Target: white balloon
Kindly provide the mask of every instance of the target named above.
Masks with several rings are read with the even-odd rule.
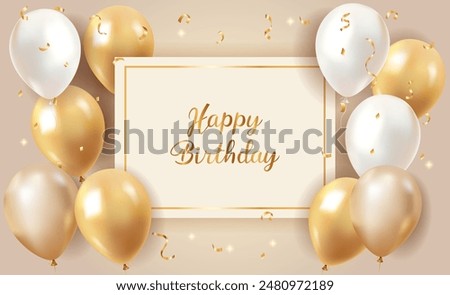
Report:
[[[403,100],[394,96],[386,95],[377,95],[366,99],[358,105],[351,115],[347,124],[346,137],[346,144],[348,156],[355,170],[360,176],[368,170],[375,167],[384,165],[395,166],[406,170],[410,166],[416,155],[419,147],[421,134],[420,124],[412,108]]]
[[[53,99],[62,93],[68,86],[74,77],[79,65],[81,52],[80,38],[76,29],[72,23],[65,15],[58,11],[50,9],[39,9],[27,13],[25,19],[20,18],[11,33],[9,47],[11,60],[17,72],[26,84],[40,96],[49,99]]]
[[[330,12],[323,20],[318,30],[316,38],[316,52],[318,63],[323,74],[330,85],[340,94],[345,97],[351,97],[363,90],[374,79],[367,71],[365,65],[367,61],[367,68],[372,74],[378,74],[381,70],[387,58],[390,44],[389,32],[383,19],[376,11],[369,7],[359,4],[352,3],[339,6]],[[375,48],[375,55],[368,61],[374,50],[368,39],[371,39]]]

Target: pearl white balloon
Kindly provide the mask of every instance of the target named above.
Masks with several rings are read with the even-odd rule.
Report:
[[[15,69],[26,84],[40,96],[49,99],[53,99],[62,93],[68,86],[72,80],[78,68],[81,52],[81,46],[79,36],[77,30],[68,18],[62,13],[58,11],[50,9],[37,9],[26,14],[26,19],[20,18],[16,24],[11,34],[9,46],[11,59]]]
[[[365,63],[372,54],[373,50],[371,43],[367,40],[368,38],[372,40],[375,47],[375,53],[372,59],[368,61],[367,66],[368,70],[377,75],[381,70],[387,58],[390,44],[389,32],[383,19],[376,11],[371,8],[364,5],[351,3],[339,6],[330,12],[323,20],[318,30],[316,38],[316,52],[318,63],[323,74],[330,85],[340,94],[345,97],[350,97],[355,95],[369,85],[373,78],[366,70]],[[349,14],[345,18],[348,22],[342,20],[345,14]]]
[[[377,95],[366,99],[358,105],[356,109],[352,112],[347,125],[346,136],[346,143],[348,156],[356,172],[360,175],[364,174],[368,170],[375,167],[384,165],[395,166],[406,170],[410,166],[416,155],[419,147],[421,134],[420,124],[412,108],[403,99],[388,95]]]

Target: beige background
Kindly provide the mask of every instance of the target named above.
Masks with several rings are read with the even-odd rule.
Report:
[[[28,164],[46,161],[32,141],[29,125],[30,115],[36,95],[26,87],[15,72],[9,59],[8,46],[9,34],[18,18],[18,11],[27,4],[33,9],[59,5],[66,8],[66,14],[74,23],[82,37],[90,15],[102,8],[117,3],[127,4],[141,11],[152,25],[155,36],[155,56],[314,56],[314,38],[318,25],[327,12],[345,1],[277,1],[261,0],[241,1],[183,0],[133,1],[39,1],[31,3],[12,1],[2,6],[1,41],[0,51],[2,102],[0,121],[3,131],[0,157],[0,192],[4,191],[11,177],[19,170]],[[255,219],[225,219],[203,220],[162,219],[153,221],[152,230],[167,234],[171,238],[166,254],[176,254],[176,260],[164,261],[158,255],[163,243],[162,239],[151,236],[141,253],[131,265],[129,274],[321,274],[321,264],[316,257],[310,243],[306,219],[276,219],[272,222]],[[450,104],[447,87],[441,100],[433,110],[431,124],[423,128],[421,150],[425,155],[425,161],[416,160],[409,170],[418,180],[423,190],[424,206],[421,222],[409,241],[386,259],[382,267],[382,274],[449,274],[450,242],[448,235],[450,199],[446,190],[448,173],[447,132]],[[429,0],[414,4],[410,1],[359,1],[370,5],[382,14],[391,9],[396,9],[400,15],[398,21],[387,20],[392,41],[407,38],[417,38],[435,42],[449,69],[450,42],[447,37],[449,24],[446,8],[441,0]],[[0,215],[0,274],[53,274],[54,270],[44,261],[30,253],[9,232],[3,214]],[[59,261],[57,274],[122,274],[121,267],[108,261],[88,246],[79,233]],[[94,96],[100,96],[107,126],[113,126],[113,98],[93,76],[83,56],[80,67],[73,84],[84,88]],[[343,265],[331,268],[329,274],[378,274],[376,258],[367,251],[355,259]],[[339,155],[338,162],[338,177],[355,175],[347,161]],[[272,14],[273,20],[272,41],[263,39],[263,32],[267,26],[264,13]],[[102,156],[94,170],[112,166],[112,158]],[[183,13],[189,13],[193,19],[189,25],[177,23],[177,17]],[[219,29],[225,33],[225,40],[219,47],[215,43]],[[300,26],[298,16],[311,19],[311,26]],[[352,99],[350,106],[354,107],[359,99],[369,96],[367,91]],[[211,242],[226,249],[223,253],[214,253],[211,248]],[[431,170],[426,169],[424,164],[428,159],[435,164]],[[21,138],[28,139],[28,145],[21,147]],[[23,97],[17,98],[18,89],[24,89]],[[266,260],[259,259],[260,252],[266,252]],[[182,38],[178,35],[180,28],[186,33]],[[287,22],[288,18],[295,20],[291,27]]]

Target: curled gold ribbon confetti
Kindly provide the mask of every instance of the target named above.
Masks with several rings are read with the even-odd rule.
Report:
[[[377,119],[381,118],[380,117],[380,113],[377,113],[375,117]]]
[[[57,162],[56,164],[58,168],[62,169],[62,163],[61,162]]]
[[[124,58],[122,57],[115,57],[113,61],[114,66],[117,62],[121,61],[124,61]]]
[[[221,247],[217,247],[213,244],[212,243],[212,248],[214,252],[219,253],[223,252],[223,248]]]
[[[434,48],[435,47],[435,43],[433,42],[429,43],[427,43],[423,45],[423,48],[427,50],[430,50]]]
[[[273,219],[273,213],[269,211],[265,211],[261,216],[260,219],[263,220],[266,218],[270,221],[274,220]]]
[[[326,272],[327,270],[328,272],[328,267],[326,264],[322,267],[322,271]]]
[[[221,31],[218,32],[219,38],[220,39],[216,41],[216,44],[219,45],[224,41],[224,33]]]
[[[374,155],[375,154],[375,150],[373,149],[371,149],[370,152],[371,155]]]
[[[266,253],[264,252],[263,251],[260,255],[260,259],[265,259],[266,257]]]
[[[142,35],[137,39],[142,40],[146,38],[148,34],[148,29],[144,26],[142,26],[143,31]]]
[[[339,29],[341,30],[339,31],[342,31],[350,27],[350,19],[349,21],[348,16],[351,14],[349,13],[345,13],[341,18],[341,22],[345,23],[345,25]]]
[[[122,267],[123,271],[125,271],[129,270],[129,266],[127,264],[123,264],[123,269]]]
[[[365,67],[366,71],[369,75],[373,77],[373,80],[371,84],[372,87],[376,84],[377,80],[377,76],[368,69],[368,64],[374,57],[376,52],[375,48],[375,44],[373,40],[370,38],[366,38],[367,42],[368,41],[372,48],[372,52],[370,56],[366,59],[365,63]]]
[[[27,20],[29,19],[27,15],[26,16],[27,9],[28,11],[28,6],[23,7],[20,11],[20,13],[19,13],[22,20]]]
[[[343,55],[344,56],[346,52],[344,47],[343,49],[342,47],[341,51],[341,55]]]
[[[183,22],[183,18],[184,19],[186,24],[189,24],[191,20],[191,18],[189,14],[183,13],[185,14],[180,15],[178,19],[178,22],[181,23]]]
[[[425,154],[423,153],[421,153],[419,158],[420,160],[424,160],[425,156]]]
[[[47,42],[45,46],[41,47],[39,47],[39,50],[43,52],[47,51],[50,47],[50,43]]]
[[[64,8],[60,6],[57,6],[53,9],[62,13],[66,12],[65,11],[65,9]]]
[[[50,266],[55,267],[58,265],[55,259],[53,259],[52,261],[51,259],[51,262]]]
[[[69,63],[67,61],[64,65],[65,68],[66,66],[66,69],[69,65]]]
[[[163,238],[165,241],[165,242],[160,252],[160,254],[161,258],[167,261],[174,259],[175,259],[176,256],[174,255],[169,256],[165,256],[164,253],[165,250],[168,245],[169,240],[168,239],[166,235],[164,234],[153,232],[152,231],[152,235],[155,236]]]
[[[101,35],[107,35],[107,33],[106,32],[102,32],[101,29],[101,25],[102,19],[99,15],[95,14],[90,17],[90,20],[94,20],[92,19],[97,18],[99,22],[97,26],[97,32]]]
[[[23,95],[23,91],[21,90],[19,90],[17,95],[19,96],[17,97],[22,97]]]
[[[414,81],[410,80],[408,82],[409,90],[408,88],[409,95],[405,96],[405,99],[408,100],[413,98],[414,97],[414,93],[412,87],[413,82]]]
[[[304,19],[300,16],[299,15],[299,20],[302,25],[306,25],[305,26],[310,24],[311,23],[310,19]]]
[[[85,181],[85,178],[82,176],[79,177],[79,182],[82,183]]]
[[[345,113],[346,111],[347,106],[346,103],[342,102],[340,102],[340,111],[341,113]]]
[[[269,28],[267,28],[264,32],[264,36],[267,40],[271,40],[271,36],[270,34],[272,30],[272,18],[269,14],[265,14],[265,18],[269,23],[270,24]]]
[[[392,15],[394,20],[398,20],[399,15],[397,11],[393,10],[389,10],[386,14],[385,18],[388,19],[389,19]]]
[[[36,128],[34,129],[38,128],[38,123],[36,122],[33,126],[33,128]]]
[[[431,120],[431,115],[428,113],[427,113],[423,116],[425,116],[425,122],[424,120],[423,125],[425,125],[425,126],[429,124]]]
[[[325,153],[323,148],[321,152],[324,159],[325,158],[331,158],[332,156],[332,154],[330,153]]]

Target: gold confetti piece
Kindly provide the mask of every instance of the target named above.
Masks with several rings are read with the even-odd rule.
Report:
[[[372,52],[370,56],[366,59],[365,63],[365,67],[366,71],[369,75],[373,77],[373,80],[371,84],[371,87],[374,87],[377,81],[377,76],[368,69],[368,63],[373,59],[376,52],[375,48],[375,44],[373,40],[370,38],[366,38],[367,42],[368,41],[372,48]]]
[[[51,259],[51,262],[50,266],[55,267],[58,265],[55,259],[53,259],[52,261]]]
[[[270,211],[266,211],[261,215],[260,219],[263,220],[266,218],[270,221],[274,220],[273,219],[273,213],[270,212]]]
[[[57,98],[56,97],[52,99],[49,104],[52,105],[56,106],[57,104]]]
[[[321,152],[324,159],[325,158],[331,158],[332,156],[332,154],[330,153],[325,153],[323,148]]]
[[[61,162],[57,162],[56,164],[58,168],[62,169],[62,163]]]
[[[80,152],[84,151],[84,146],[80,146],[79,151],[80,149]]]
[[[166,235],[160,233],[152,232],[153,237],[154,236],[157,236],[162,238],[166,241],[165,242],[160,252],[160,254],[161,258],[167,261],[174,259],[175,259],[176,256],[174,255],[170,256],[166,256],[165,257],[164,252],[167,246],[169,241]]]
[[[142,26],[143,32],[143,34],[137,39],[141,40],[145,39],[147,37],[148,33],[148,29],[144,26]]]
[[[371,155],[374,155],[375,154],[375,150],[373,149],[371,149],[370,152]]]
[[[397,11],[393,10],[389,10],[386,14],[385,18],[388,19],[391,17],[392,14],[394,20],[398,20],[399,15]]]
[[[274,248],[277,244],[278,243],[274,240],[271,240],[269,243],[270,247]]]
[[[305,26],[310,24],[311,23],[310,19],[304,19],[300,16],[299,15],[299,20],[302,25],[306,25]]]
[[[121,61],[124,61],[124,58],[120,57],[115,57],[113,61],[114,66],[117,62]]]
[[[265,14],[265,18],[269,23],[270,25],[271,26],[264,31],[264,36],[266,40],[271,40],[271,36],[270,34],[272,30],[272,18],[269,14]]]
[[[217,247],[213,244],[212,243],[212,248],[214,252],[219,253],[223,252],[223,248],[219,247]]]
[[[24,147],[27,145],[28,141],[24,138],[20,141],[20,144]]]
[[[189,24],[191,20],[191,18],[189,14],[183,13],[185,14],[180,15],[178,19],[178,22],[181,23],[182,23],[183,19],[184,19],[186,24]]]
[[[39,50],[43,52],[48,50],[50,48],[50,44],[47,42],[45,46],[41,47],[39,47]]]
[[[408,88],[409,95],[405,96],[405,99],[408,100],[413,98],[414,97],[414,93],[412,87],[413,82],[414,81],[410,80],[408,82],[409,90]]]
[[[344,47],[343,49],[342,47],[341,51],[341,55],[343,55],[344,56],[346,52]]]
[[[65,9],[64,8],[60,6],[57,6],[53,9],[62,13],[66,12],[65,11]]]
[[[23,7],[20,11],[20,16],[22,20],[27,20],[29,19],[27,15],[26,16],[27,9],[28,11],[28,6]]]
[[[90,20],[92,20],[96,18],[97,18],[99,22],[97,28],[97,32],[101,35],[107,35],[107,33],[106,32],[102,32],[101,29],[101,25],[102,19],[99,15],[95,14],[90,17]]]
[[[322,267],[322,271],[326,272],[327,270],[328,272],[328,267],[326,264]]]
[[[347,107],[346,103],[342,102],[340,104],[340,111],[341,113],[345,113],[346,111],[346,107]]]
[[[342,31],[350,27],[350,19],[349,21],[348,16],[351,14],[349,13],[345,13],[341,18],[341,22],[345,23],[345,25],[339,29],[341,30],[339,31]]]
[[[421,153],[419,158],[420,160],[424,160],[425,156],[424,153]]]
[[[23,95],[23,91],[21,90],[19,90],[17,95],[19,96],[17,97],[22,97]]]
[[[430,50],[434,48],[435,47],[435,43],[433,42],[429,43],[427,43],[423,45],[423,48],[427,50]]]
[[[265,259],[266,257],[266,253],[264,252],[263,251],[260,255],[260,259]]]
[[[432,163],[434,162],[428,161],[425,163],[425,167],[429,170],[431,170],[432,169],[434,164]]]
[[[64,67],[66,67],[66,69],[69,65],[69,63],[67,62],[65,62]]]
[[[38,123],[36,122],[33,126],[33,128],[38,128]]]
[[[218,42],[217,40],[216,43],[218,45],[220,45],[224,40],[224,33],[221,31],[218,32],[219,38]]]
[[[122,267],[123,271],[125,271],[129,270],[129,266],[127,264],[123,264],[123,269]]]
[[[380,117],[380,113],[377,113],[375,117],[377,119],[381,118]]]
[[[424,115],[426,120],[423,122],[423,126],[424,124],[425,126],[429,124],[431,120],[431,115],[428,113],[427,113]]]
[[[100,101],[100,97],[98,96],[94,99],[98,102]]]

